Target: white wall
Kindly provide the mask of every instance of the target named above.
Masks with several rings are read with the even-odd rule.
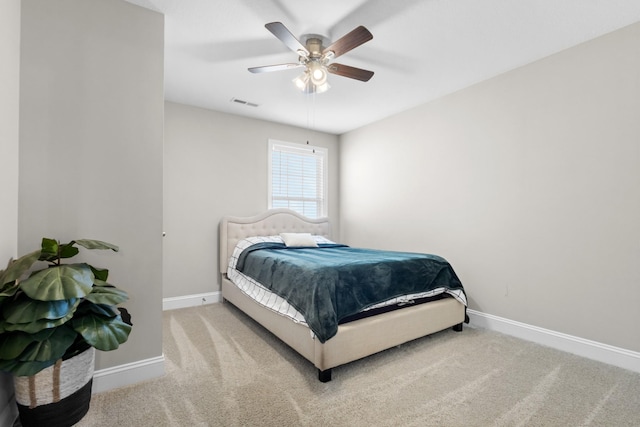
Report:
[[[635,328],[640,300],[640,46],[640,24],[636,24],[430,103],[341,136],[341,180],[340,197],[342,237],[348,244],[437,253],[446,257],[460,275],[468,293],[471,309],[634,351],[640,351],[640,337]]]
[[[267,210],[267,140],[271,138],[285,141],[305,143],[329,148],[329,217],[338,220],[338,155],[337,136],[213,111],[169,102],[165,102],[164,214],[164,298],[175,297],[219,291],[218,248],[218,225],[223,215],[248,216],[257,214]],[[340,233],[336,225],[334,232]]]
[[[19,127],[18,114],[19,110],[20,64],[20,0],[8,0],[0,3],[0,151],[0,180],[3,184],[2,193],[2,203],[0,203],[0,263],[3,270],[9,258],[17,256],[18,238],[18,131]]]
[[[19,117],[20,27],[20,0],[7,0],[0,2],[0,179],[2,185],[2,203],[0,203],[0,269],[4,269],[9,258],[17,258],[18,187]],[[16,408],[12,401],[13,397],[13,387],[10,375],[0,374],[0,425],[11,425],[16,415]]]
[[[0,151],[0,180],[3,184],[2,195],[2,202],[0,206],[0,269],[4,269],[9,258],[17,256],[17,243],[18,233],[17,229],[18,213],[18,163],[19,141],[19,105],[20,39],[20,0],[0,1]]]
[[[125,305],[132,312],[134,326],[129,341],[116,351],[97,354],[96,368],[101,369],[161,356],[162,352],[162,204],[163,70],[164,16],[122,1],[106,0],[22,0],[22,20],[20,102],[20,146],[18,248],[21,254],[39,247],[41,237],[46,236],[66,241],[76,238],[95,238],[120,245],[120,253],[87,252],[86,259],[109,269],[111,282],[128,291],[131,300]]]

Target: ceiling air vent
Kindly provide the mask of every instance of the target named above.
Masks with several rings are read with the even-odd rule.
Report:
[[[254,103],[239,99],[235,98],[232,98],[230,101],[234,103],[253,107],[257,107],[260,105],[255,103]]]

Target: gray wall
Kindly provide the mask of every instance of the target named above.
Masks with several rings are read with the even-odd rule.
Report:
[[[2,203],[0,203],[0,269],[4,269],[9,258],[15,258],[17,254],[18,188],[19,114],[20,26],[20,0],[6,0],[0,2],[0,181],[2,185]],[[12,404],[13,388],[10,375],[0,374],[0,425],[10,425],[16,414],[16,407]]]
[[[90,253],[83,258],[110,269],[110,281],[129,292],[130,301],[126,304],[133,316],[134,327],[129,341],[117,351],[98,353],[95,368],[100,369],[160,356],[162,352],[162,155],[163,133],[163,64],[164,16],[118,0],[23,0],[22,5],[21,73],[20,90],[20,144],[18,249],[21,254],[37,248],[42,237],[46,236],[66,241],[76,238],[94,238],[118,244],[122,250],[118,253]]]
[[[246,216],[257,214],[267,210],[267,142],[269,138],[293,142],[306,143],[329,148],[329,217],[338,221],[338,136],[202,109],[166,101],[165,107],[164,213],[164,298],[219,291],[218,256],[218,224],[223,215]]]
[[[635,328],[640,300],[640,189],[640,24],[636,24],[479,84],[433,102],[347,134],[341,138],[340,204],[343,241],[355,245],[424,251],[441,254],[451,262],[466,286],[471,309],[640,352],[640,337]]]

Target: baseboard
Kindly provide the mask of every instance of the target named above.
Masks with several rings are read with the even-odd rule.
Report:
[[[165,375],[164,366],[164,355],[156,357],[100,370],[95,371],[93,379],[92,393],[94,394],[129,385]]]
[[[617,347],[530,325],[469,309],[467,313],[470,318],[470,326],[482,328],[499,332],[529,341],[598,361],[640,373],[640,353]]]
[[[92,391],[94,394],[129,385],[164,375],[164,356],[153,358],[105,369],[99,370],[94,373],[93,386]],[[207,304],[210,304],[221,301],[221,292],[211,292],[207,293],[197,294],[163,299],[163,310],[169,310],[190,307]]]
[[[176,297],[163,298],[163,310],[170,310],[191,307],[219,302],[222,300],[221,292],[213,292],[189,295]]]

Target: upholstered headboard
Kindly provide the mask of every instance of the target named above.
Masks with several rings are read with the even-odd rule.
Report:
[[[289,209],[273,209],[261,214],[250,217],[223,217],[220,223],[219,232],[219,266],[221,274],[226,273],[227,265],[235,247],[240,240],[253,236],[270,236],[285,232],[309,233],[331,238],[330,224],[328,218],[313,219],[307,218]]]

